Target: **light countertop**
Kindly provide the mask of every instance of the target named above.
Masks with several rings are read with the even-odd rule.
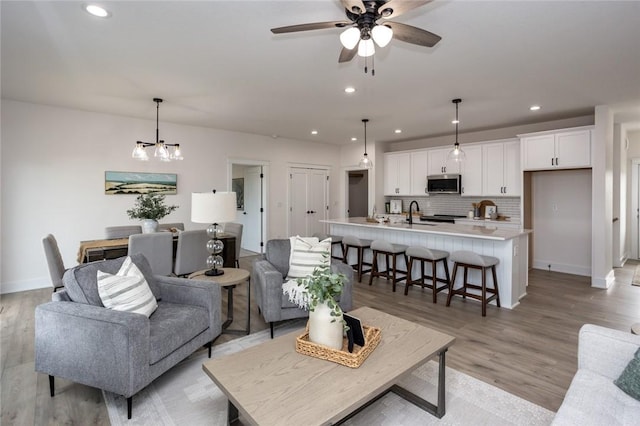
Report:
[[[426,233],[492,240],[507,240],[519,237],[524,234],[529,234],[532,230],[522,229],[499,228],[491,226],[485,223],[476,226],[463,224],[440,223],[432,222],[425,222],[415,219],[412,226],[405,222],[393,224],[389,223],[384,223],[380,224],[369,222],[363,217],[356,218],[346,218],[323,220],[320,222],[339,225],[348,225],[362,227],[369,227],[375,229],[385,229],[394,230],[400,232],[409,232]]]

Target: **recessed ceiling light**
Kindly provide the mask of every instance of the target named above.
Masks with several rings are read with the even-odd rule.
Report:
[[[94,16],[102,18],[107,18],[111,16],[111,13],[102,7],[94,4],[85,4],[84,6],[83,4],[83,9],[88,13]]]
[[[542,108],[538,105],[533,105],[528,108],[532,111],[537,111],[541,109]]]
[[[398,134],[402,133],[402,130],[400,129],[395,129],[394,133]]]
[[[351,137],[351,141],[357,141],[357,137]]]
[[[455,120],[455,119],[450,122],[453,124],[459,124],[460,122],[459,120]]]
[[[312,130],[311,133],[313,135],[317,135],[318,133],[318,131],[316,130]]]
[[[353,93],[357,90],[353,87],[349,86],[344,89],[345,92],[351,94],[349,93]]]

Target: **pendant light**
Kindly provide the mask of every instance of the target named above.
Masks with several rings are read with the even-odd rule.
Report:
[[[448,160],[456,162],[463,162],[466,156],[463,150],[460,148],[458,140],[458,126],[459,122],[458,115],[458,105],[463,101],[460,98],[451,100],[456,105],[455,132],[455,141],[454,148],[449,152],[448,156]]]
[[[365,151],[362,159],[360,160],[359,165],[360,168],[369,169],[373,168],[373,164],[371,160],[369,160],[367,153],[366,145],[367,139],[367,135],[366,130],[368,119],[361,119],[364,124],[364,143]]]
[[[154,98],[153,100],[157,105],[156,132],[156,143],[151,143],[147,142],[137,141],[132,154],[132,158],[141,161],[149,161],[149,156],[146,151],[146,147],[155,147],[154,153],[154,157],[161,161],[168,162],[174,160],[183,160],[179,144],[169,144],[164,141],[159,139],[159,104],[164,100],[160,98]]]

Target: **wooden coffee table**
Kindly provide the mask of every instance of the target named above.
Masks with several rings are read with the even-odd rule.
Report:
[[[343,422],[390,391],[396,393],[414,404],[440,418],[445,414],[445,352],[456,341],[454,337],[370,308],[365,307],[349,312],[361,320],[363,324],[381,328],[382,339],[377,347],[358,369],[354,369],[331,362],[300,354],[295,351],[295,339],[302,331],[293,332],[276,338],[238,353],[204,362],[203,369],[229,399],[228,424],[237,421],[239,411],[245,420],[253,424],[264,426],[275,425],[323,425]],[[438,400],[435,405],[396,385],[403,376],[436,356],[439,357]]]
[[[209,276],[205,275],[206,270],[198,271],[193,273],[188,276],[189,279],[205,280],[214,282],[227,289],[227,319],[222,325],[223,333],[240,334],[250,335],[251,290],[250,285],[250,273],[246,270],[238,268],[226,268],[220,268],[224,271],[224,275],[214,276]],[[246,329],[242,330],[228,328],[233,321],[234,317],[233,300],[233,289],[238,285],[247,282],[247,318]]]

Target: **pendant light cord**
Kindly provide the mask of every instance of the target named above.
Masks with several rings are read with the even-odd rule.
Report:
[[[363,154],[367,155],[367,122],[370,120],[366,119],[362,119],[362,121],[364,124],[364,137],[365,153]]]

